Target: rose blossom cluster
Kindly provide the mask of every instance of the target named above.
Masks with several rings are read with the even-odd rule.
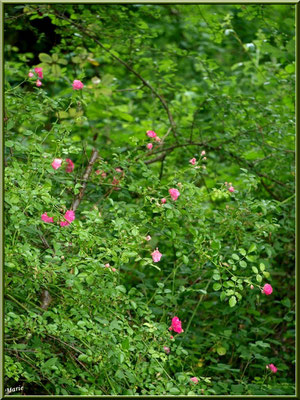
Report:
[[[195,157],[189,160],[189,162],[190,164],[195,165],[197,163],[197,159]],[[206,161],[207,159],[205,150],[204,149],[201,153],[201,157],[203,157],[202,160]],[[195,167],[198,168],[200,167]],[[205,167],[204,165],[203,167]]]
[[[42,86],[41,78],[42,80],[43,78],[43,68],[41,67],[35,67],[33,73],[31,69],[29,72],[27,77],[32,78],[36,77],[37,78],[36,82],[36,86],[38,87]],[[74,80],[72,84],[73,91],[74,90],[79,90],[83,89],[84,85],[80,80]]]
[[[153,139],[157,142],[161,142],[161,140],[157,134],[155,134],[157,133],[151,130],[148,130],[146,133],[146,134],[148,137]],[[153,144],[151,143],[149,143],[146,145],[147,149],[152,150],[153,146]]]
[[[72,210],[67,210],[63,217],[64,219],[64,220],[59,222],[60,226],[62,227],[70,225],[70,223],[74,221],[75,219],[75,212]],[[46,212],[41,215],[41,219],[43,222],[50,223],[54,223],[54,218],[47,215],[47,212]]]
[[[43,69],[40,67],[35,67],[34,70],[35,74],[30,70],[28,74],[29,79],[30,78],[37,77],[36,84],[37,87],[43,86],[42,85],[41,79],[43,79]]]
[[[64,161],[67,163],[66,167],[66,171],[67,173],[71,173],[74,169],[74,164],[71,159],[68,158]],[[64,159],[59,158],[55,158],[57,159],[54,159],[51,165],[52,165],[52,168],[56,170],[61,167],[63,160]]]
[[[227,187],[228,191],[232,193],[235,192],[235,188],[233,187],[231,182],[229,183],[225,182],[225,186]]]

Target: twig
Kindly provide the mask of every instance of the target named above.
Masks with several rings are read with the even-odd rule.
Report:
[[[93,148],[91,157],[89,161],[88,165],[82,178],[82,186],[78,195],[73,202],[72,206],[72,210],[75,212],[79,205],[83,197],[87,184],[87,182],[91,173],[92,169],[93,166],[98,157],[98,150],[97,150],[94,148]]]
[[[195,308],[191,317],[185,330],[185,333],[187,333],[190,326],[197,311],[203,299],[204,295],[203,293],[200,297],[200,298]],[[206,291],[212,279],[211,277],[207,284],[205,288],[205,292]]]
[[[276,194],[272,192],[270,188],[266,185],[262,178],[261,179],[261,183],[262,185],[265,189],[274,199],[279,201],[281,200]]]

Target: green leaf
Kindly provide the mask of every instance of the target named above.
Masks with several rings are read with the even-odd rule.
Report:
[[[260,263],[259,267],[260,267],[261,272],[264,272],[265,268],[265,264],[261,263]]]
[[[259,282],[259,284],[262,280],[262,276],[259,274],[257,274],[256,277],[257,282]]]
[[[235,260],[239,260],[240,259],[238,255],[235,253],[233,253],[231,257]]]
[[[185,254],[183,257],[183,263],[187,265],[188,265],[189,261],[189,259]]]
[[[220,283],[216,282],[213,284],[213,290],[216,291],[220,290],[222,286]]]
[[[177,388],[173,387],[170,389],[170,393],[174,395],[181,393],[179,392],[181,391]]]
[[[92,275],[90,275],[86,277],[86,282],[90,285],[92,285],[94,283],[95,277]]]
[[[248,254],[249,254],[256,251],[257,247],[255,243],[252,243],[250,246],[249,250],[248,248]]]
[[[234,307],[235,306],[237,301],[236,302],[236,297],[235,296],[231,296],[230,300],[229,298],[229,303],[230,307]]]
[[[59,65],[57,64],[53,64],[52,67],[52,72],[55,77],[59,77],[61,74],[61,69]]]
[[[40,53],[38,57],[39,57],[40,61],[44,63],[52,63],[52,59],[51,56],[45,53]]]
[[[130,346],[129,338],[127,336],[126,338],[122,343],[122,347],[124,350],[128,350]]]
[[[222,356],[226,354],[226,348],[222,346],[218,346],[220,347],[216,347],[218,348],[216,349],[218,354],[221,356]]]
[[[122,285],[120,285],[116,287],[116,291],[117,290],[123,293],[126,293],[126,288]]]
[[[52,358],[48,360],[44,363],[43,362],[42,368],[45,369],[49,368],[54,365],[57,361],[58,360],[57,357],[53,357],[55,358]]]
[[[246,259],[251,262],[255,262],[257,259],[257,257],[255,256],[248,255],[247,254]]]
[[[291,74],[293,74],[295,71],[295,64],[293,63],[294,64],[289,64],[285,67],[285,71]]]
[[[239,249],[240,254],[243,254],[241,255],[246,256],[246,250],[242,248]]]
[[[285,297],[285,298],[281,300],[281,302],[285,307],[290,308],[291,308],[291,302],[289,298]]]
[[[247,263],[246,262],[242,260],[242,261],[239,262],[239,264],[242,268],[246,268],[247,267]]]
[[[222,291],[220,295],[220,300],[223,301],[225,300],[226,296],[226,292]]]
[[[53,53],[55,54],[52,54],[52,60],[55,62],[57,62],[59,58],[59,55],[57,53]]]
[[[258,272],[258,271],[257,267],[253,266],[252,269],[252,270],[256,275]]]

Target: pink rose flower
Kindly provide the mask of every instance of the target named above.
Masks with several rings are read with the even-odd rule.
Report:
[[[115,188],[114,186],[114,190],[120,190],[120,187],[117,187],[118,184],[119,184],[119,180],[114,177],[112,183],[112,185],[116,186]]]
[[[270,295],[273,291],[273,289],[271,285],[269,284],[265,284],[263,288],[263,293],[267,295]]]
[[[156,143],[157,142],[161,142],[161,140],[157,135],[155,138]]]
[[[84,87],[83,83],[79,80],[74,80],[72,86],[74,90],[79,90],[83,88]]]
[[[234,192],[235,190],[233,186],[231,186],[227,189],[231,192]]]
[[[254,288],[254,287],[251,283],[250,289],[253,290]]]
[[[114,272],[116,272],[116,268],[114,268],[110,269]]]
[[[38,79],[36,82],[36,86],[38,87],[42,86],[42,82]]]
[[[45,213],[41,215],[42,222],[43,221],[47,223],[52,223],[54,222],[53,217],[49,217],[46,212]]]
[[[190,380],[195,384],[197,384],[199,381],[200,380],[196,377],[191,377]]]
[[[70,223],[66,221],[61,221],[60,224],[61,228],[62,227],[70,225]]]
[[[175,201],[177,200],[180,195],[180,192],[176,189],[173,188],[169,189],[169,194],[170,194],[172,199]]]
[[[276,373],[278,371],[277,367],[274,366],[274,364],[270,364],[266,366],[266,368],[271,370],[272,373]]]
[[[162,256],[162,255],[159,251],[157,247],[156,250],[151,253],[151,255],[154,263],[155,262],[159,262]]]
[[[183,332],[181,324],[181,322],[178,317],[176,317],[176,316],[172,318],[172,323],[170,327],[169,326],[169,330],[172,330],[176,332],[177,333],[181,333]]]
[[[174,337],[173,335],[170,335],[170,338],[171,340],[175,338]]]
[[[107,176],[107,173],[104,172],[100,175],[104,178]]]
[[[201,156],[204,156],[206,153],[204,150],[201,152]]]
[[[65,213],[64,217],[67,221],[71,223],[72,222],[75,220],[75,212],[73,210],[69,210]]]
[[[62,160],[63,159],[58,158],[54,159],[54,160],[51,165],[52,165],[53,169],[57,170],[60,166],[61,168]]]
[[[74,221],[75,217],[75,212],[72,210],[68,210],[65,214],[64,216],[65,220],[60,222],[60,226],[62,227],[70,225],[70,223]]]
[[[28,74],[28,77],[31,78],[35,75],[30,71]]]
[[[95,172],[98,176],[101,172],[100,170],[96,170]]]
[[[165,204],[166,203],[166,199],[164,198],[162,198],[161,201],[162,204]]]
[[[151,240],[151,236],[149,235],[147,235],[146,238],[147,241],[150,241]]]
[[[196,161],[196,158],[193,158],[189,160],[189,164],[190,163],[193,165],[195,165]]]
[[[153,138],[157,136],[157,134],[153,131],[150,130],[146,132],[147,136]]]
[[[166,346],[163,347],[163,348],[166,354],[169,354],[170,352],[170,348]]]
[[[152,143],[148,143],[146,147],[147,147],[147,149],[151,150],[153,148],[153,144]]]
[[[106,264],[105,265],[106,268],[110,268],[110,264],[108,263]]]
[[[116,172],[123,173],[123,170],[120,168],[115,168],[115,170]]]
[[[71,159],[66,159],[66,161],[68,165],[66,167],[66,171],[67,173],[71,173],[74,169],[74,164]]]
[[[41,67],[38,67],[34,68],[34,70],[40,79],[43,79],[43,74],[42,69]]]

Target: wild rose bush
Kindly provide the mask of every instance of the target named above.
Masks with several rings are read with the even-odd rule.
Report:
[[[173,6],[67,5],[46,5],[6,6],[7,18],[5,120],[5,191],[6,220],[5,283],[6,387],[24,384],[24,394],[89,395],[147,395],[294,394],[294,178],[293,71],[292,30],[282,17],[293,17],[292,6],[268,6],[268,13],[259,6]],[[10,44],[11,25],[20,30],[48,17],[59,39],[49,50],[40,38],[41,53],[16,52]],[[253,40],[262,55],[259,65],[246,45],[231,60],[227,54],[236,44],[237,35]],[[281,54],[271,45],[274,32],[262,24],[265,18],[283,34],[276,37]],[[200,58],[193,44],[200,31],[203,35]],[[179,46],[176,37],[185,34],[186,44]],[[164,36],[172,26],[176,34]],[[13,17],[21,13],[22,17],[17,24]],[[101,41],[95,36],[101,26]],[[191,64],[198,73],[191,76]],[[220,48],[224,53],[220,62]]]

